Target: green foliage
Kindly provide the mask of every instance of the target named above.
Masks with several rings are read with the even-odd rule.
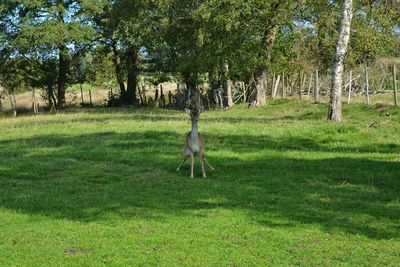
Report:
[[[87,66],[86,75],[86,80],[94,85],[101,86],[105,85],[115,87],[116,85],[115,73],[115,69],[112,60],[112,53],[105,53],[101,51],[97,50],[92,54],[86,55],[85,61]]]
[[[3,94],[15,94],[24,90],[26,85],[27,81],[24,76],[24,72],[25,68],[24,66],[26,62],[19,59],[10,59],[0,58],[0,89],[4,89]]]
[[[183,0],[132,1],[126,0],[77,1],[14,0],[2,2],[0,17],[0,50],[2,55],[27,59],[31,66],[20,73],[28,80],[27,84],[61,86],[56,81],[65,70],[58,65],[48,69],[47,64],[53,65],[61,57],[68,65],[66,83],[85,82],[80,70],[83,61],[86,67],[86,77],[89,82],[97,84],[108,84],[114,87],[127,83],[128,77],[140,75],[153,78],[152,83],[156,84],[168,80],[180,80],[193,85],[204,83],[214,83],[216,79],[224,79],[221,70],[223,62],[228,61],[229,67],[228,79],[248,82],[260,67],[277,72],[296,73],[300,70],[310,72],[318,68],[323,73],[331,69],[340,22],[342,1],[322,1],[304,0],[300,1],[252,0],[217,0],[205,1]],[[356,1],[349,51],[346,66],[354,68],[361,64],[372,65],[378,58],[400,56],[399,22],[400,6],[396,1],[362,1]],[[275,26],[278,30],[272,49],[266,47],[267,31]],[[128,60],[135,53],[139,54],[137,62],[133,63]],[[39,77],[38,81],[31,82],[31,77]],[[119,70],[119,80],[115,77]],[[47,76],[48,82],[42,82]]]
[[[31,69],[27,68],[27,72],[23,73],[26,79],[33,80],[32,83],[36,86],[42,86],[52,94],[55,81],[57,78],[58,96],[58,101],[62,102],[65,97],[65,87],[67,83],[74,83],[77,79],[76,64],[80,61],[76,58],[82,54],[93,38],[94,34],[94,30],[89,20],[99,8],[100,1],[65,1],[25,0],[21,1],[13,0],[7,2],[3,12],[0,17],[0,26],[3,30],[7,40],[5,45],[0,47],[1,52],[9,57],[14,57],[27,59],[28,65],[35,65]],[[58,103],[59,108],[63,103]],[[31,72],[33,68],[36,72]]]

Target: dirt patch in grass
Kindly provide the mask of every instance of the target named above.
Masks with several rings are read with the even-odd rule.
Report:
[[[70,249],[67,249],[63,250],[63,254],[64,253],[70,256],[75,256],[84,254],[88,254],[92,252],[92,250],[90,249],[85,248],[79,249],[74,248]]]
[[[384,103],[377,103],[375,106],[375,110],[381,112],[387,111],[389,109],[389,105],[388,105]]]

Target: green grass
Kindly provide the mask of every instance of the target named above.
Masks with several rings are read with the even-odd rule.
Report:
[[[203,180],[197,159],[194,179],[189,178],[189,163],[178,173],[174,170],[179,165],[184,133],[190,129],[189,117],[184,112],[140,109],[92,109],[80,111],[69,110],[62,114],[0,119],[0,266],[130,266],[135,265],[188,266],[398,266],[400,261],[400,112],[392,108],[367,108],[362,105],[344,106],[345,123],[337,124],[325,122],[326,106],[303,102],[275,101],[262,109],[252,110],[239,106],[224,112],[206,111],[200,118],[200,129],[205,137],[208,160],[217,170],[208,172],[208,178]]]

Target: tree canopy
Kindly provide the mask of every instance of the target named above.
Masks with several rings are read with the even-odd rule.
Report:
[[[162,81],[170,77],[186,84],[187,88],[196,91],[199,84],[228,79],[245,82],[251,89],[249,100],[253,106],[263,105],[268,81],[265,77],[272,72],[284,72],[289,74],[317,69],[327,72],[332,67],[339,30],[342,1],[316,1],[306,0],[298,1],[224,0],[220,1],[170,0],[141,1],[113,0],[90,1],[86,0],[11,0],[2,2],[0,8],[0,54],[2,63],[17,66],[22,59],[29,67],[20,68],[26,90],[32,87],[44,88],[57,107],[62,108],[65,104],[65,92],[68,85],[82,81],[82,75],[77,70],[90,72],[86,79],[112,79],[113,84],[118,85],[122,103],[129,104],[137,103],[138,76],[151,75]],[[369,1],[359,0],[354,2],[354,12],[349,49],[345,64],[349,66],[371,63],[381,57],[400,56],[400,3],[396,1]],[[85,69],[77,65],[86,60]],[[229,72],[224,73],[224,63],[229,67]],[[3,77],[9,74],[2,72]]]

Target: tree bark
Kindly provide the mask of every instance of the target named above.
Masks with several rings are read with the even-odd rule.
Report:
[[[197,75],[195,73],[189,72],[184,75],[185,82],[188,95],[187,104],[189,106],[195,106],[199,107],[200,105],[200,93],[197,87],[196,80]]]
[[[279,86],[281,76],[280,73],[277,77],[274,85],[272,98],[275,99],[276,99],[276,96]]]
[[[115,70],[117,81],[119,85],[120,90],[121,98],[125,98],[126,92],[123,76],[122,66],[121,63],[120,52],[118,49],[116,41],[113,40],[112,45],[113,55],[113,59]]]
[[[59,67],[57,83],[57,108],[60,109],[64,108],[65,104],[65,96],[67,80],[67,75],[69,67],[69,61],[68,48],[64,45],[63,45],[59,47]]]
[[[350,70],[349,73],[349,82],[348,95],[348,99],[347,103],[350,104],[351,102],[352,85],[352,70]]]
[[[266,105],[267,80],[267,69],[264,63],[257,70],[254,75],[254,82],[252,87],[252,91],[251,95],[249,99],[249,107],[260,107]],[[278,25],[276,23],[272,23],[271,19],[271,24],[266,30],[263,37],[262,46],[260,56],[265,62],[269,62],[271,55],[272,49],[274,45],[278,29]],[[276,14],[279,4],[274,7]]]
[[[49,106],[48,104],[49,111],[53,112],[55,108],[55,98],[53,92],[53,88],[50,84],[47,88],[47,92],[48,102]]]
[[[342,17],[340,33],[338,42],[336,48],[336,53],[333,65],[333,70],[331,87],[330,100],[328,112],[328,120],[339,122],[342,120],[342,98],[342,92],[343,74],[345,57],[347,52],[350,35],[351,24],[352,16],[352,0],[344,0]]]
[[[249,104],[250,107],[260,107],[265,106],[266,102],[267,81],[267,71],[265,68],[261,68],[256,72],[254,76],[254,80],[252,84],[252,92],[249,98],[250,103]]]
[[[13,117],[16,117],[17,115],[16,99],[14,94],[10,93],[11,94],[8,94],[9,99],[12,111]]]
[[[125,99],[123,99],[125,104],[132,104],[136,103],[137,99],[136,98],[137,78],[138,72],[138,53],[136,49],[130,49],[132,50],[128,51],[127,57],[128,63],[128,81],[127,86],[126,95]]]

